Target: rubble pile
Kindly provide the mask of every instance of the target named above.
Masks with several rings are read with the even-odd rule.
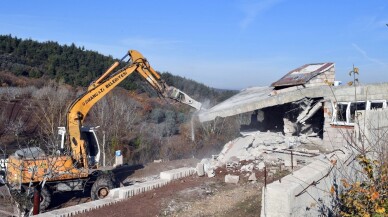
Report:
[[[299,137],[285,136],[281,133],[267,132],[258,132],[242,133],[241,137],[235,139],[225,144],[223,150],[217,155],[213,155],[211,159],[205,158],[197,165],[197,172],[198,176],[204,176],[213,177],[217,175],[217,171],[222,172],[218,168],[225,168],[225,182],[230,183],[238,183],[241,178],[247,181],[256,181],[258,177],[263,175],[264,168],[267,168],[268,175],[272,176],[280,171],[294,169],[298,166],[302,166],[312,161],[315,157],[319,155],[319,150],[309,150],[305,148],[305,144],[311,143],[315,140],[305,136]]]

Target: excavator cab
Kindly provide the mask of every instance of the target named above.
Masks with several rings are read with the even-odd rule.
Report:
[[[97,168],[99,164],[100,156],[100,147],[96,133],[96,130],[99,126],[96,127],[82,126],[81,131],[81,139],[85,141],[85,149],[87,153],[88,163],[88,168]],[[66,137],[66,132],[65,127],[58,127],[58,133],[60,146],[60,150],[64,150],[65,139]]]
[[[100,149],[98,140],[95,129],[97,129],[93,127],[82,127],[81,132],[81,137],[85,142],[86,149],[88,160],[88,167],[91,168],[97,168],[99,163],[100,157]]]

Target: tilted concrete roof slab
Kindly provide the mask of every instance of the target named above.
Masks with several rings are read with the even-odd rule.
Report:
[[[328,70],[332,67],[334,67],[334,63],[316,63],[314,64],[309,64],[303,65],[303,66],[291,71],[284,76],[280,79],[272,84],[271,86],[275,87],[292,86],[298,85],[305,84],[310,80],[323,72]]]
[[[255,87],[244,89],[239,93],[223,102],[220,103],[208,110],[201,111],[198,115],[200,122],[204,122],[213,120],[218,117],[226,117],[253,111],[259,109],[297,101],[306,98],[323,98],[335,101],[350,101],[373,100],[388,99],[388,83],[383,83],[379,84],[372,84],[356,86],[356,88],[353,86],[324,86],[310,87],[306,88],[302,86],[297,86],[274,92],[273,87]]]

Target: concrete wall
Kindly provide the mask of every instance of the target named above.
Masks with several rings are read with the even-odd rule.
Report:
[[[295,172],[292,174],[270,184],[263,188],[262,192],[262,202],[261,217],[288,217],[293,216],[297,217],[306,216],[319,216],[319,210],[323,204],[328,205],[330,204],[330,190],[333,184],[333,180],[335,179],[339,181],[342,178],[347,178],[354,174],[353,163],[351,154],[345,152],[343,153],[338,151],[321,158]],[[337,162],[335,164],[331,163],[335,161]],[[352,164],[348,165],[350,161]]]
[[[388,153],[388,146],[387,142],[388,136],[388,109],[383,110],[375,110],[359,111],[356,117],[357,117],[355,129],[355,136],[357,145],[363,149],[369,150],[372,154],[381,153]]]
[[[330,99],[330,100],[339,102],[342,101],[352,101],[369,100],[373,100],[388,99],[388,83],[383,83],[379,84],[372,84],[354,87],[355,86],[345,86],[333,87],[333,91],[329,90],[328,91],[325,95],[325,98]]]
[[[344,147],[349,143],[353,143],[354,137],[355,139],[354,127],[352,126],[343,126],[329,125],[325,124],[324,129],[323,141],[323,145],[322,149],[326,151],[331,151],[336,149],[340,149]]]

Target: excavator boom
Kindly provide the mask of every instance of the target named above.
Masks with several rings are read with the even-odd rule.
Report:
[[[199,110],[201,109],[201,103],[194,100],[185,93],[174,87],[168,85],[162,80],[160,75],[152,68],[148,62],[138,51],[130,50],[126,56],[122,60],[128,56],[130,58],[127,65],[120,70],[114,71],[119,64],[119,62],[115,62],[106,72],[91,84],[86,92],[75,100],[69,107],[67,117],[67,130],[74,159],[85,168],[87,167],[87,162],[85,146],[84,142],[81,137],[81,130],[85,117],[92,107],[96,103],[119,84],[128,76],[135,72],[139,73],[157,92],[161,97],[173,99]]]

